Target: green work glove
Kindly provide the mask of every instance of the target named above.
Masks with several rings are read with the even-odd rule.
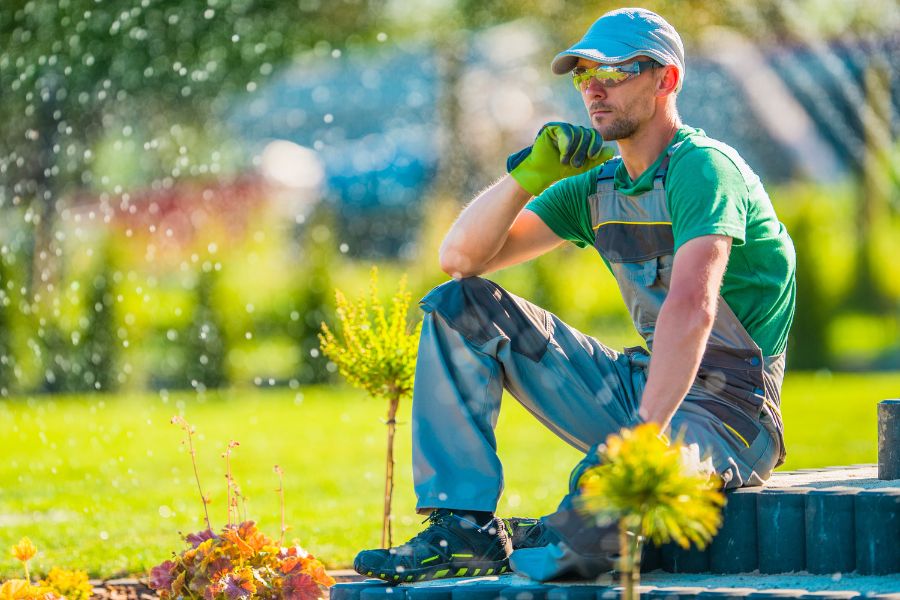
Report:
[[[534,144],[509,156],[507,163],[507,171],[519,184],[523,189],[536,196],[558,180],[586,171],[611,158],[613,154],[612,149],[603,147],[603,138],[593,129],[560,122],[552,122],[544,125],[538,133]]]

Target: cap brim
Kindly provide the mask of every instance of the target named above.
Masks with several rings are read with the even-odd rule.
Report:
[[[652,52],[610,39],[606,39],[599,43],[591,43],[589,48],[583,39],[555,57],[550,65],[554,74],[563,74],[572,70],[575,66],[579,57],[605,64],[612,64],[626,61],[638,56],[644,55],[656,58]]]

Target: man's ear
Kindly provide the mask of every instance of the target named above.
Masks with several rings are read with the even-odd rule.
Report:
[[[677,67],[673,65],[664,65],[661,70],[662,72],[657,81],[657,96],[666,96],[672,94],[674,94],[678,84],[679,73]]]

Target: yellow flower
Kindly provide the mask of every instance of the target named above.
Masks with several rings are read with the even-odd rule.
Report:
[[[4,582],[0,587],[0,600],[65,600],[53,590],[45,587],[31,585],[27,580],[19,579],[13,579]]]
[[[607,438],[605,447],[601,448],[602,464],[588,470],[580,481],[582,496],[580,500],[581,508],[604,522],[618,521],[635,534],[649,538],[658,544],[672,540],[686,549],[692,542],[702,548],[709,542],[721,523],[720,509],[725,500],[719,489],[719,481],[686,462],[687,453],[678,439],[668,447],[659,437],[659,428],[653,424],[642,424],[632,430],[626,429]]]
[[[93,586],[89,583],[88,576],[84,571],[76,570],[71,571],[57,567],[53,567],[45,580],[40,581],[39,585],[56,593],[60,596],[64,596],[68,600],[89,600],[93,592]]]
[[[11,548],[11,554],[18,560],[22,562],[26,562],[33,558],[37,551],[36,547],[28,537],[23,537],[19,542]]]
[[[16,600],[23,597],[23,595],[27,593],[31,587],[28,582],[22,579],[12,579],[4,582],[0,587],[0,600]]]

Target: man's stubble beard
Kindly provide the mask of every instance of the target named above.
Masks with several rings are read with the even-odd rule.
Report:
[[[612,141],[619,140],[630,137],[637,131],[639,125],[636,119],[623,116],[612,119],[612,122],[604,126],[599,126],[595,125],[595,128],[600,134],[605,141]]]

